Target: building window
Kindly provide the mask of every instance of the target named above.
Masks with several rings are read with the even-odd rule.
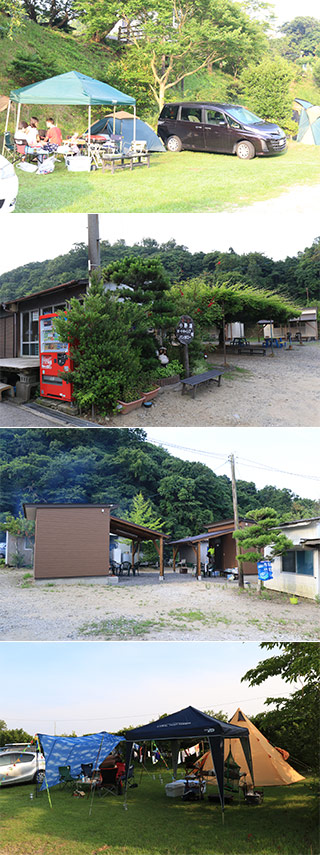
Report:
[[[313,576],[313,560],[314,550],[290,550],[282,556],[282,572],[295,573],[299,575],[304,575]]]
[[[37,309],[32,311],[27,311],[22,313],[21,326],[21,354],[27,356],[37,356],[39,353],[38,326],[39,318],[39,312]]]

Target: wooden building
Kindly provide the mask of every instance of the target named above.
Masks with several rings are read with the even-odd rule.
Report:
[[[188,563],[194,564],[196,568],[196,575],[200,580],[203,567],[207,558],[208,549],[214,549],[214,561],[216,571],[224,574],[236,567],[237,563],[236,558],[236,544],[233,534],[235,527],[233,519],[229,519],[212,523],[208,526],[207,531],[196,536],[186,537],[176,541],[170,541],[173,548],[173,568],[175,571],[177,555]],[[243,571],[244,575],[257,575],[257,567],[255,563],[249,562],[244,562],[243,567]],[[249,519],[241,519],[238,526],[242,528],[250,524]]]
[[[34,575],[35,580],[55,580],[79,579],[98,580],[110,575],[110,534],[130,539],[132,546],[132,564],[134,564],[135,556],[139,543],[150,540],[154,543],[159,557],[159,578],[163,579],[164,571],[163,543],[167,535],[116,517],[111,514],[112,504],[64,504],[24,503],[24,516],[29,520],[35,520]]]

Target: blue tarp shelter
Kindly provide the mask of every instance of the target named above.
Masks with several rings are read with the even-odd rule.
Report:
[[[217,781],[222,811],[224,810],[224,743],[225,739],[239,738],[240,742],[253,781],[254,780],[248,728],[235,725],[218,720],[198,710],[191,705],[177,712],[146,725],[126,732],[126,783],[127,783],[133,744],[151,741],[159,742],[164,741],[171,743],[173,763],[173,774],[176,778],[178,752],[181,747],[191,746],[201,740],[208,740],[214,769]]]
[[[92,763],[94,769],[108,756],[121,740],[118,736],[105,732],[102,732],[91,735],[78,737],[61,737],[38,733],[38,737],[44,754],[46,767],[46,781],[43,781],[41,788],[42,790],[46,788],[46,783],[49,788],[54,786],[59,783],[59,766],[65,766],[70,765],[71,769],[71,775],[76,777],[81,774],[81,763]]]
[[[113,115],[107,115],[93,124],[90,129],[91,135],[104,133],[121,135],[123,138],[123,149],[125,153],[129,150],[132,142],[135,138],[139,140],[146,140],[147,144],[147,148],[149,152],[164,152],[165,148],[161,140],[150,126],[145,122],[136,117],[136,137],[134,137],[134,119],[132,115],[121,110]]]
[[[104,105],[112,106],[114,110],[119,105],[132,105],[134,109],[134,127],[136,116],[136,102],[134,98],[105,83],[87,76],[77,71],[73,70],[66,73],[52,77],[10,92],[5,131],[7,130],[11,103],[14,102],[18,104],[16,127],[17,131],[20,118],[21,105],[25,104],[58,105],[88,105],[88,127],[91,127],[91,106]],[[87,141],[90,148],[90,133]]]

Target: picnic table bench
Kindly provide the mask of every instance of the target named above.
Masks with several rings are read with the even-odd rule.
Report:
[[[148,169],[150,166],[150,153],[146,152],[142,152],[138,153],[134,152],[130,152],[126,154],[124,153],[111,154],[113,153],[105,153],[101,154],[102,162],[102,172],[106,172],[106,169],[110,169],[113,175],[116,169],[130,168],[130,172],[136,166],[141,166],[146,165]]]
[[[11,396],[13,397],[14,393],[13,391],[13,387],[9,384],[1,383],[0,381],[0,402],[2,399],[2,395],[4,391],[9,391]]]
[[[244,353],[254,354],[255,353],[261,353],[264,357],[266,354],[266,345],[262,344],[251,343],[245,339],[233,339],[232,341],[226,344],[226,348],[235,352],[239,354]]]
[[[196,390],[199,385],[204,383],[208,383],[212,381],[216,382],[219,387],[221,382],[221,377],[224,372],[224,369],[213,369],[210,371],[204,372],[204,373],[192,376],[191,377],[182,379],[182,395],[184,394],[187,388],[192,388],[192,394],[193,400],[195,397]]]

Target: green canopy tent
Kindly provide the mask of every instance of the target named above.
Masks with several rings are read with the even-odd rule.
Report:
[[[88,148],[90,153],[91,135],[90,131],[91,125],[91,107],[95,105],[111,105],[114,110],[121,105],[132,105],[134,109],[134,132],[133,139],[136,140],[136,100],[132,97],[103,82],[96,80],[76,71],[72,71],[11,91],[7,110],[6,129],[7,131],[11,103],[15,101],[18,105],[16,124],[16,132],[19,124],[21,104],[68,105],[88,105]]]

